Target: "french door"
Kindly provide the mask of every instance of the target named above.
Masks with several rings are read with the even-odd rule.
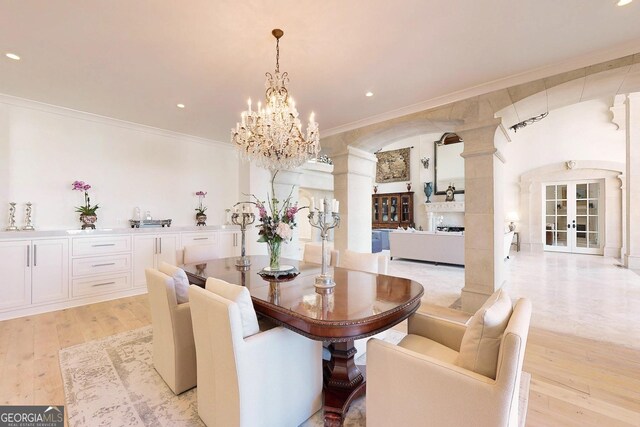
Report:
[[[602,182],[593,180],[594,181],[582,181],[551,183],[544,184],[543,217],[543,238],[545,251],[553,251],[603,255],[603,207]]]

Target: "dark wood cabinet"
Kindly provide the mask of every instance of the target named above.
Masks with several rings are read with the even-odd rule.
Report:
[[[383,228],[392,228],[414,226],[413,197],[414,192],[408,192],[397,193],[375,194],[372,195],[372,229]]]

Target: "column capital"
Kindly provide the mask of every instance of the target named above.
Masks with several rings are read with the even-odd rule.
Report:
[[[373,177],[375,176],[375,165],[377,162],[377,157],[373,154],[355,147],[347,146],[344,150],[332,156],[334,167],[333,173],[334,175],[352,174]]]

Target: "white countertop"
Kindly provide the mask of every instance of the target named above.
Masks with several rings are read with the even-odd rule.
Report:
[[[124,228],[103,228],[82,230],[78,229],[72,230],[46,230],[24,231],[0,231],[0,239],[25,239],[54,237],[86,237],[107,235],[130,234],[147,234],[166,233],[187,232],[210,231],[233,230],[239,230],[239,226],[233,225],[214,225],[212,226],[184,226],[162,227]]]

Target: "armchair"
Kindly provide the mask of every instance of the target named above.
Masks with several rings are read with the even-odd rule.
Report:
[[[282,327],[278,327],[248,335],[245,326],[247,318],[255,316],[249,294],[246,288],[209,278],[205,290],[192,284],[189,293],[192,310],[198,369],[198,414],[207,426],[298,426],[320,409],[322,400],[321,343],[310,340]]]
[[[530,301],[523,298],[517,302],[502,334],[488,337],[490,346],[495,346],[493,355],[494,369],[477,366],[487,362],[487,354],[481,354],[486,343],[470,340],[476,332],[478,318],[483,316],[495,325],[502,323],[486,305],[466,324],[455,322],[415,313],[409,320],[408,328],[409,334],[396,346],[383,341],[373,339],[368,342],[367,363],[367,389],[366,402],[368,427],[400,425],[459,426],[518,426],[518,394],[531,313]],[[470,359],[473,366],[469,367],[469,348],[470,344],[481,352]]]

